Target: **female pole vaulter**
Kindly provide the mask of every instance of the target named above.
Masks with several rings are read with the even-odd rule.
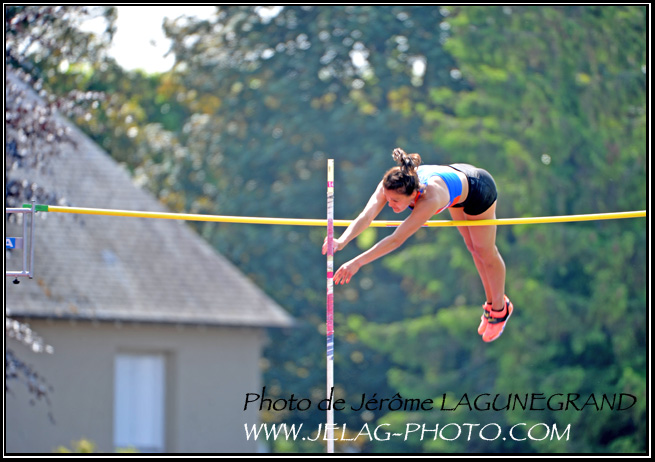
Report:
[[[494,180],[487,171],[467,164],[437,165],[422,165],[419,154],[406,154],[401,148],[396,148],[391,156],[397,165],[386,172],[364,209],[338,239],[334,239],[334,252],[342,249],[368,227],[387,204],[398,214],[409,208],[413,211],[396,229],[392,234],[382,239],[368,250],[342,265],[334,275],[334,284],[347,284],[361,267],[397,249],[431,217],[448,208],[454,221],[495,219],[497,192]],[[485,343],[495,340],[502,334],[507,321],[513,312],[513,305],[505,293],[505,264],[496,246],[496,225],[484,226],[458,226],[459,230],[471,254],[484,287],[486,298],[478,331]],[[323,255],[327,250],[327,237],[323,245]]]

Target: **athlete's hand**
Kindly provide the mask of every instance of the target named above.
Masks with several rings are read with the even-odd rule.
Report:
[[[340,267],[335,274],[332,281],[336,284],[345,284],[349,283],[352,277],[358,272],[361,267],[355,260],[351,260]]]
[[[340,250],[344,247],[340,242],[338,239],[333,239],[333,253],[335,253]],[[327,254],[327,250],[328,244],[327,237],[326,237],[323,244],[322,249],[322,253],[323,255]]]

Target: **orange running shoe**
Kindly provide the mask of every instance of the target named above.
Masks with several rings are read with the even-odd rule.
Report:
[[[483,341],[488,342],[494,341],[501,335],[505,327],[507,321],[513,312],[513,305],[507,296],[505,296],[505,308],[501,311],[495,311],[491,310],[487,312],[485,310],[485,315],[487,319],[487,325],[482,337]]]
[[[485,302],[483,306],[483,314],[481,317],[481,322],[478,328],[478,333],[479,335],[483,335],[486,329],[488,323],[487,318],[488,314],[491,310],[492,304],[488,302]]]

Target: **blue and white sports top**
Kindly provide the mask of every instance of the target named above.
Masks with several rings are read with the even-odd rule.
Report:
[[[435,215],[457,203],[461,196],[463,191],[462,183],[458,174],[453,171],[444,170],[444,166],[434,165],[422,165],[418,167],[417,172],[419,179],[419,183],[424,187],[419,192],[414,202],[410,207],[412,209],[421,196],[422,192],[427,185],[429,179],[434,176],[439,176],[446,184],[449,194],[449,202],[435,213]]]

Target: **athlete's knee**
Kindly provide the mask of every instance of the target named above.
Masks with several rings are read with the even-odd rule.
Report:
[[[478,250],[478,246],[476,246],[473,242],[469,240],[465,240],[467,249],[471,254],[473,257],[478,258],[480,257],[480,254]]]
[[[500,253],[495,245],[487,246],[483,246],[472,244],[472,249],[470,248],[471,253],[487,264],[493,264],[500,259]]]

